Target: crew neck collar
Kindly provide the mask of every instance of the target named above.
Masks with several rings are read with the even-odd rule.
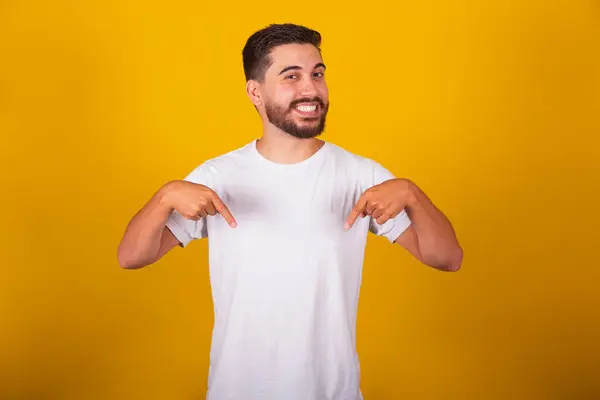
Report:
[[[269,166],[282,169],[288,169],[299,168],[313,163],[324,156],[324,154],[328,151],[329,145],[328,141],[323,141],[323,145],[313,154],[307,158],[301,161],[294,163],[287,164],[275,162],[266,158],[258,151],[257,144],[260,139],[254,139],[250,144],[251,151],[260,162]]]

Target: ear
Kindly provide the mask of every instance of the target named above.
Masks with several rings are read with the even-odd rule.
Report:
[[[247,94],[251,101],[255,106],[261,105],[262,101],[260,89],[260,85],[254,80],[248,80],[246,84],[246,90]]]

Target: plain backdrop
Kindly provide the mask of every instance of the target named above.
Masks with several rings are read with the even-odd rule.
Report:
[[[199,241],[184,249],[177,249],[153,266],[137,271],[122,270],[117,263],[117,246],[129,220],[166,181],[182,178],[203,161],[237,148],[262,135],[260,121],[246,94],[240,52],[249,34],[273,22],[301,23],[321,31],[332,106],[323,138],[381,163],[398,176],[413,179],[452,220],[466,255],[459,273],[441,273],[418,263],[401,248],[371,234],[367,247],[357,327],[364,399],[555,400],[591,399],[600,396],[599,226],[600,150],[600,7],[597,1],[572,0],[434,1],[309,2],[101,1],[31,1],[0,2],[0,201],[2,217],[0,232],[0,399],[80,400],[201,399],[205,395],[212,319],[212,306],[207,265],[207,243]]]

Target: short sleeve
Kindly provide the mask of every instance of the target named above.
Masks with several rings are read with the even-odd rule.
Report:
[[[193,240],[205,238],[208,237],[207,222],[205,217],[195,220],[187,219],[174,209],[169,216],[166,223],[166,227],[170,230],[180,243],[181,247],[185,247]],[[183,180],[204,185],[212,188],[212,182],[208,173],[208,169],[205,164],[201,164],[185,177]]]
[[[369,228],[371,232],[378,236],[383,236],[389,240],[392,244],[411,224],[411,220],[404,209],[394,218],[391,218],[383,224],[378,224],[375,219],[371,218]],[[397,178],[392,173],[380,164],[370,159],[372,168],[372,186],[374,186],[388,180]]]

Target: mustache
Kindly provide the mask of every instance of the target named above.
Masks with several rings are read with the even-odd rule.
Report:
[[[303,98],[295,100],[291,103],[290,102],[290,107],[291,109],[295,108],[298,104],[310,102],[313,103],[318,103],[321,108],[325,107],[324,103],[322,99],[318,97],[314,97],[312,98]]]

